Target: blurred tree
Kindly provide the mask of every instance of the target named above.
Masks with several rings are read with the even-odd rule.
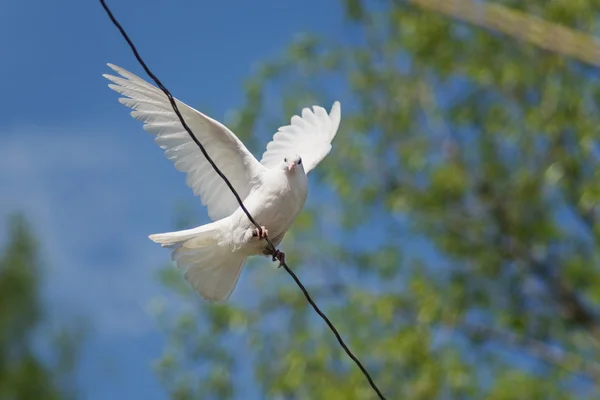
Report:
[[[40,287],[42,274],[35,241],[23,217],[13,216],[9,218],[8,231],[8,239],[0,259],[0,399],[5,400],[74,399],[74,390],[72,372],[77,352],[77,345],[80,338],[76,331],[61,330],[56,333],[44,325],[44,314],[40,296]],[[48,354],[39,354],[49,348]],[[46,328],[41,332],[40,327]]]
[[[282,246],[295,269],[390,399],[600,399],[600,226],[599,111],[600,87],[595,68],[483,28],[456,21],[418,1],[344,1],[350,41],[341,43],[308,35],[298,39],[281,59],[265,64],[247,86],[247,103],[228,123],[234,130],[264,145],[283,115],[290,116],[309,103],[330,104],[335,99],[342,100],[343,120],[332,152],[313,174],[309,204]],[[163,281],[192,303],[188,310],[177,315],[163,309],[159,317],[171,340],[156,369],[175,398],[247,398],[255,390],[257,398],[364,399],[375,397],[359,370],[344,354],[323,322],[309,309],[302,295],[284,271],[264,267],[264,260],[247,268],[231,304],[213,305],[202,302],[172,270],[164,272]],[[593,34],[598,30],[600,7],[595,1],[494,1],[531,16]]]

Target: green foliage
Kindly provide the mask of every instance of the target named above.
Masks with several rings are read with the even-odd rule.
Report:
[[[53,332],[47,328],[41,331],[44,321],[44,314],[40,294],[42,272],[37,253],[37,245],[23,218],[19,216],[14,216],[9,219],[8,240],[0,257],[0,399],[13,400],[62,399],[73,398],[72,373],[77,353],[79,332],[64,330]],[[44,360],[39,354],[40,345],[52,349]],[[44,333],[40,342],[39,333]]]
[[[600,397],[600,371],[594,361],[600,359],[600,268],[598,208],[600,180],[598,149],[600,84],[588,67],[540,49],[399,1],[383,7],[377,2],[347,0],[347,17],[361,39],[350,44],[307,36],[300,38],[280,60],[266,65],[248,85],[248,101],[231,127],[261,140],[271,121],[280,121],[313,100],[326,105],[339,98],[343,106],[343,120],[332,152],[311,176],[314,192],[328,198],[309,208],[282,246],[291,255],[287,258],[389,398],[424,399],[589,399]],[[299,290],[283,271],[264,267],[262,262],[243,276],[240,282],[256,295],[248,304],[217,306],[197,301],[176,324],[165,322],[172,343],[160,366],[161,377],[173,393],[183,390],[194,398],[243,398],[249,382],[236,368],[249,364],[254,376],[250,387],[266,398],[367,399],[375,396],[358,370],[343,353],[324,324],[311,312]],[[497,1],[551,21],[593,32],[600,13],[592,1]],[[177,378],[189,373],[191,385]],[[270,103],[283,107],[268,114]],[[196,299],[197,295],[188,291],[183,298]]]

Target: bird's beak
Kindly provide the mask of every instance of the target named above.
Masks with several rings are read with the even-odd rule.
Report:
[[[291,171],[295,168],[295,163],[290,164],[288,166],[288,170]]]

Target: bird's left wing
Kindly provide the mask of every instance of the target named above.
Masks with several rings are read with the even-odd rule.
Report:
[[[280,128],[274,135],[272,141],[268,143],[267,148],[261,160],[261,164],[268,168],[272,168],[280,164],[287,155],[298,154],[301,158],[306,173],[313,169],[331,150],[331,143],[337,132],[340,123],[341,115],[340,103],[335,101],[329,114],[321,107],[313,105],[313,110],[305,107],[302,111],[302,117],[296,116],[291,117],[291,124]]]
[[[144,122],[144,129],[153,134],[158,145],[165,150],[165,155],[173,162],[178,170],[187,173],[186,182],[196,195],[200,196],[203,205],[207,206],[210,218],[216,220],[226,217],[235,211],[239,206],[234,196],[224,182],[213,169],[180,122],[165,94],[159,89],[131,73],[112,64],[107,64],[122,77],[102,75],[113,82],[108,87],[127,97],[118,99],[121,103],[133,109],[131,116]],[[264,168],[233,133],[225,126],[176,99],[177,105],[186,123],[215,163],[228,179],[243,200],[257,183]]]

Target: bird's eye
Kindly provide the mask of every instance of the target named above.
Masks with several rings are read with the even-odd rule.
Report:
[[[284,158],[284,162],[287,162],[287,158]]]
[[[299,158],[298,165],[301,165],[302,164],[302,160],[300,159]]]

